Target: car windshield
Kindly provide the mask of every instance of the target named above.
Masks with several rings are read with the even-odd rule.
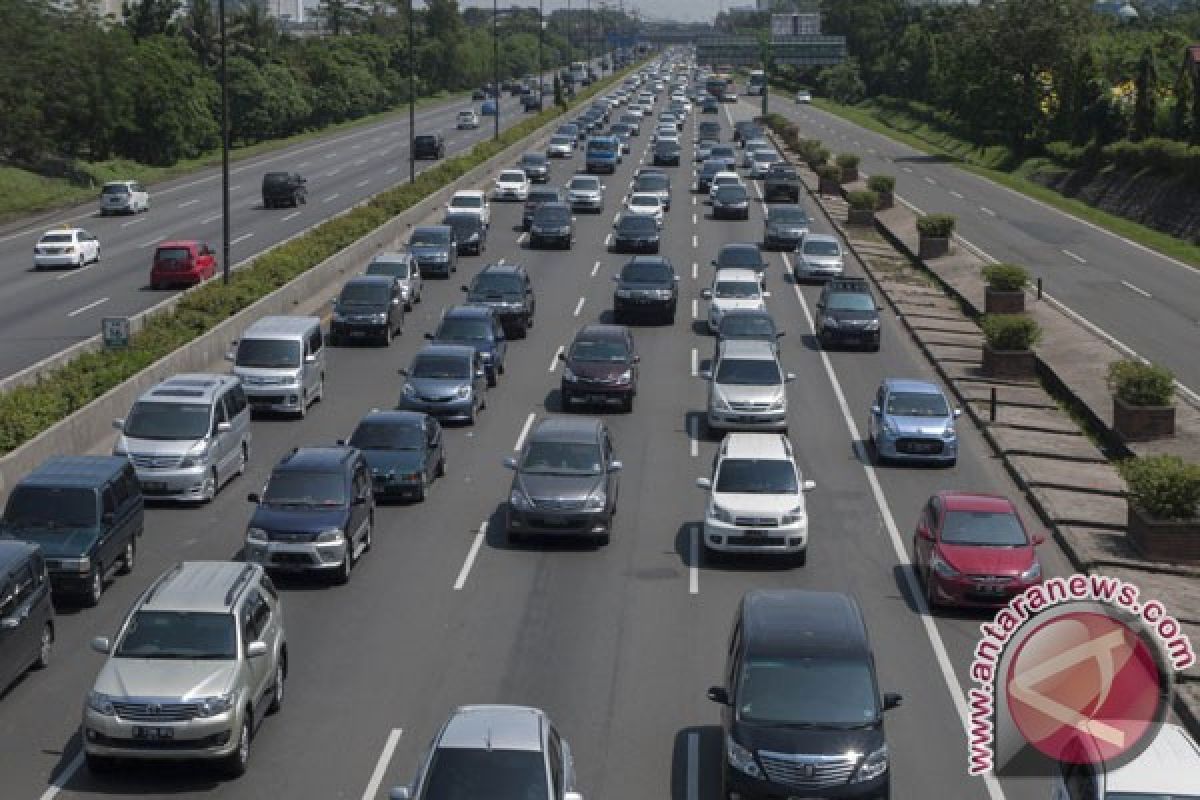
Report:
[[[718,189],[715,196],[718,201],[723,203],[743,201],[748,198],[748,194],[745,188],[739,185],[726,185]]]
[[[746,299],[757,297],[760,292],[760,285],[755,281],[740,281],[723,280],[717,282],[713,293],[715,298]]]
[[[809,240],[804,242],[803,247],[803,252],[805,255],[824,256],[837,256],[841,253],[838,243],[833,241],[819,240]]]
[[[345,479],[340,472],[308,471],[291,469],[273,472],[263,497],[263,502],[272,505],[301,505],[338,507],[346,505]]]
[[[594,139],[589,141],[588,146],[589,153],[593,153],[597,152],[604,153],[610,153],[614,151],[615,143],[610,140],[604,139]]]
[[[661,203],[658,195],[648,194],[635,194],[630,197],[629,205],[634,206],[652,206],[656,209],[660,207]]]
[[[256,368],[282,368],[300,366],[302,351],[302,343],[297,340],[244,339],[238,342],[235,361],[236,366]]]
[[[775,339],[775,327],[770,317],[748,314],[727,314],[721,318],[719,334],[723,338],[752,338]]]
[[[672,152],[677,152],[681,149],[679,145],[676,141],[663,140],[656,143],[655,147],[656,151],[669,153]]]
[[[747,661],[742,669],[736,689],[735,706],[739,719],[751,723],[804,727],[824,727],[847,728],[874,724],[879,715],[874,678],[867,662],[824,658],[766,658]]]
[[[472,287],[473,293],[492,294],[519,295],[523,294],[524,284],[519,274],[505,273],[482,272],[478,274]]]
[[[345,284],[339,296],[339,305],[380,305],[390,301],[391,289],[387,284],[369,283],[352,283]]]
[[[414,246],[429,245],[445,245],[449,243],[450,239],[450,235],[449,231],[439,231],[419,229],[413,232],[409,243]],[[452,205],[456,205],[456,207],[466,207],[465,203],[456,203],[452,200]],[[478,208],[482,206],[472,198],[470,202],[475,203],[474,207]],[[467,199],[460,198],[462,201]]]
[[[1028,543],[1025,533],[1016,515],[1008,512],[993,512],[952,510],[947,512],[942,526],[941,539],[946,544],[969,546],[991,546],[1010,547],[1023,546]]]
[[[90,489],[29,486],[17,486],[10,495],[3,519],[3,525],[6,530],[17,528],[34,528],[49,532],[53,530],[92,527],[97,523],[97,506],[95,493]]]
[[[526,166],[543,166],[547,163],[545,157],[539,154],[526,154],[521,158],[521,163]]]
[[[415,144],[418,146],[434,145],[437,141],[435,137],[430,135],[420,135],[415,138]]]
[[[424,448],[425,438],[422,424],[418,421],[406,422],[394,422],[378,420],[361,421],[349,441],[349,445],[364,450],[420,450]]]
[[[640,176],[636,179],[634,187],[636,191],[655,192],[669,189],[670,185],[669,178],[665,175],[654,173],[648,173]]]
[[[234,660],[237,656],[237,636],[234,616],[229,613],[142,610],[135,613],[123,633],[113,655],[118,658],[196,660]]]
[[[575,361],[588,362],[620,363],[628,361],[629,353],[623,341],[616,339],[605,338],[593,340],[577,340],[571,350],[570,359]]]
[[[139,439],[170,440],[193,440],[208,436],[211,410],[208,404],[188,403],[137,402],[126,419],[123,432],[127,437]]]
[[[795,494],[798,490],[796,470],[790,461],[778,459],[727,459],[721,462],[714,490],[724,493],[775,494]]]
[[[633,215],[623,216],[619,224],[618,230],[622,233],[633,233],[642,234],[654,231],[657,231],[657,225],[654,219],[648,216],[635,214]]]
[[[711,150],[711,156],[714,158],[735,158],[735,152],[733,147],[728,145],[715,145]]]
[[[435,379],[465,379],[470,377],[471,365],[469,359],[451,356],[425,355],[416,359],[409,373],[412,378]]]
[[[890,415],[908,417],[945,417],[949,415],[949,410],[945,399],[940,393],[922,392],[892,392],[888,397],[886,412]]]
[[[122,195],[129,194],[129,188],[124,185],[107,185],[103,187],[102,194],[107,195]]]
[[[673,270],[666,264],[659,262],[631,262],[624,266],[620,277],[622,281],[634,283],[659,283],[672,281]]]
[[[409,264],[407,260],[384,260],[380,259],[370,263],[366,271],[366,275],[385,275],[400,278],[407,278],[409,275]]]
[[[770,210],[768,219],[771,223],[782,224],[800,225],[807,224],[809,220],[806,212],[801,209],[795,208],[786,208],[774,207]]]
[[[527,179],[526,174],[522,171],[517,171],[505,171],[501,173],[498,178],[498,182],[505,183],[524,183]]]
[[[774,360],[764,359],[745,359],[727,358],[720,361],[714,380],[717,384],[730,385],[752,385],[756,386],[779,385],[783,382],[778,364]]]
[[[46,234],[40,239],[41,243],[71,243],[75,240],[73,234],[67,233],[56,233],[52,234]]]
[[[779,154],[773,151],[757,152],[754,157],[755,161],[758,162],[770,164],[777,162],[780,160]]]
[[[435,338],[442,340],[458,340],[485,341],[490,338],[491,326],[488,320],[481,318],[445,318],[439,327]]]
[[[598,179],[594,178],[573,178],[569,184],[569,188],[573,190],[586,191],[594,191],[599,189],[600,184]]]
[[[570,212],[568,208],[560,206],[556,207],[548,207],[542,206],[535,214],[535,221],[540,224],[545,225],[567,225],[570,219]]]
[[[484,205],[484,200],[481,196],[473,195],[458,195],[451,198],[450,206],[454,208],[471,209],[481,209]]]
[[[527,205],[539,205],[543,203],[550,202],[559,201],[560,197],[557,190],[549,189],[542,189],[540,190],[532,190],[527,197]]]
[[[529,800],[547,800],[549,791],[543,755],[539,751],[438,747],[431,762],[420,800]]]
[[[825,306],[827,310],[842,311],[860,311],[867,312],[876,310],[875,302],[872,297],[864,293],[856,292],[834,292],[826,299]]]
[[[600,449],[595,443],[546,441],[534,439],[529,445],[520,466],[522,472],[532,474],[567,475],[599,475],[601,470]]]
[[[556,135],[551,138],[550,144],[559,146],[564,145],[570,145],[572,141],[571,137],[564,135]]]

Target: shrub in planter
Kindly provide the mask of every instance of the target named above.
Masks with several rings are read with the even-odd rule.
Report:
[[[858,180],[858,169],[860,162],[860,158],[857,154],[842,153],[837,155],[835,162],[841,171],[841,181],[844,183],[850,183]]]
[[[869,189],[877,193],[879,197],[878,209],[885,209],[892,208],[894,204],[894,194],[895,180],[894,176],[888,175],[873,175],[868,178],[867,185]]]
[[[917,226],[919,237],[919,248],[918,257],[923,258],[932,258],[947,255],[950,249],[950,240],[954,230],[956,219],[953,215],[943,214],[929,214],[918,217]]]
[[[1144,441],[1165,436],[1170,436],[1174,434],[1175,409],[1172,403],[1174,392],[1174,377],[1171,371],[1163,367],[1132,360],[1124,360],[1111,363],[1108,373],[1108,383],[1113,392],[1113,409],[1114,429],[1125,441]]]
[[[816,167],[816,171],[819,178],[818,192],[822,194],[829,194],[833,195],[840,194],[841,188],[841,171],[839,167],[829,164],[822,164]]]
[[[870,225],[874,223],[874,216],[875,210],[878,206],[878,195],[870,190],[857,190],[847,193],[846,198],[849,206],[847,220],[849,224],[860,225]]]
[[[1023,290],[1029,282],[1029,271],[1022,266],[1014,264],[999,263],[984,266],[981,272],[987,284],[985,292],[985,311],[989,314],[1005,314],[1020,313],[1025,310],[1025,295]]]
[[[1031,348],[1040,340],[1041,330],[1035,320],[1020,314],[994,314],[983,317],[982,327],[985,338],[982,356],[982,369],[985,375],[995,378],[1015,380],[1030,380],[1036,377],[1037,360]]]
[[[1200,465],[1187,463],[1173,454],[1131,459],[1118,463],[1117,467],[1128,488],[1127,534],[1132,544],[1145,556],[1152,559],[1173,562],[1200,562]]]

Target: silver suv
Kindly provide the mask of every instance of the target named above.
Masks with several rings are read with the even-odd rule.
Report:
[[[787,403],[786,384],[796,379],[791,373],[784,374],[778,361],[775,345],[771,342],[756,340],[727,340],[719,343],[717,353],[712,369],[703,371],[701,375],[710,382],[707,410],[707,423],[710,430],[754,430],[787,431]]]
[[[246,771],[253,734],[265,715],[281,708],[288,666],[283,611],[277,591],[260,565],[231,562],[182,562],[165,573],[140,596],[112,641],[102,636],[91,641],[93,650],[109,655],[84,703],[81,736],[88,768],[95,772],[111,771],[118,759],[158,760],[193,759],[216,762],[229,776],[239,776]]]

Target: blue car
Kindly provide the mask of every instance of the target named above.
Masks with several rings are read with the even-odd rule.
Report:
[[[616,136],[592,136],[587,141],[585,161],[587,173],[615,173],[617,167],[621,160],[621,142]]]
[[[435,332],[426,334],[426,338],[437,344],[472,346],[483,360],[488,386],[495,386],[498,374],[503,374],[507,343],[502,324],[492,308],[485,306],[459,305],[445,311]]]
[[[877,461],[882,464],[892,461],[920,461],[952,466],[956,463],[959,445],[955,421],[962,411],[951,406],[940,387],[932,382],[889,378],[883,381],[876,394],[867,422],[868,435],[874,450]]]
[[[497,113],[497,104],[495,100],[488,99],[484,101],[481,106],[481,116],[495,116]]]
[[[445,459],[441,426],[436,419],[425,413],[406,411],[372,410],[359,422],[349,441],[349,445],[359,449],[363,454],[371,471],[376,499],[398,498],[423,501],[433,480],[445,475]]]

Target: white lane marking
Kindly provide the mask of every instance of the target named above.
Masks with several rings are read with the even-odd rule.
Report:
[[[982,212],[990,216],[995,217],[997,216],[996,212],[989,208],[981,206],[980,209]]]
[[[934,178],[928,176],[924,176],[924,180],[928,183],[932,185],[936,185],[937,181],[933,179]]]
[[[698,350],[692,347],[690,355],[690,372],[692,377],[697,377],[699,372],[698,367]]]
[[[695,280],[698,278],[698,266],[697,262],[692,262],[692,279]]]
[[[692,315],[692,319],[695,320],[699,319],[698,299],[693,298],[691,302]]]
[[[390,731],[378,760],[362,796],[362,800],[374,800],[378,792],[403,731],[399,727]]]
[[[526,231],[517,237],[516,242],[520,245],[525,244],[529,239],[529,235]]]
[[[592,278],[596,276],[601,265],[601,261],[596,261],[592,269],[591,274]]]
[[[560,345],[552,357],[548,368],[548,372],[552,373],[556,370],[559,363],[560,363],[559,358],[564,352],[564,346]]]
[[[309,161],[304,161],[297,165],[299,169],[300,168],[304,168],[310,166],[311,162]]]
[[[331,202],[340,196],[339,192],[334,194],[327,197],[322,200],[323,203],[327,203]]]
[[[524,441],[530,430],[533,423],[536,418],[536,414],[532,412],[528,416],[518,436],[513,449],[515,451],[519,451],[522,449]]]
[[[1062,252],[1069,257],[1082,264],[1087,263],[1085,259],[1078,255],[1066,249],[1062,249]]]
[[[698,246],[698,236],[693,234],[692,239],[692,244],[693,248],[697,248]]]
[[[612,233],[608,233],[606,237],[604,243],[606,247],[611,245],[612,239]]]
[[[699,732],[691,732],[688,735],[687,750],[686,800],[699,800],[699,781],[698,777],[699,761]]]
[[[1152,294],[1142,289],[1127,281],[1123,280],[1120,283],[1127,288],[1147,298],[1152,298]]]
[[[340,168],[336,168],[324,174],[327,176],[335,176],[341,172]]]
[[[98,261],[81,268],[76,268],[63,273],[55,278],[56,281],[60,281],[71,278],[88,271],[100,265]]]
[[[585,303],[586,297],[580,297],[578,302],[575,308],[573,315],[577,317],[579,316],[583,307]]]
[[[614,225],[618,223],[620,217],[620,213],[618,212],[614,214],[613,219],[613,223]]]
[[[692,224],[695,225],[697,224],[697,214],[693,213],[692,216]]]
[[[188,207],[195,204],[199,202],[199,198],[186,201],[182,202],[177,205],[178,208],[183,208]]]
[[[694,524],[690,526],[690,555],[689,578],[689,594],[696,595],[699,591],[699,570],[698,566],[699,556],[699,525]],[[696,796],[691,793],[692,771],[689,765],[689,799]],[[694,737],[697,734],[689,734]]]
[[[356,183],[356,188],[361,188],[366,186],[370,182],[370,178],[362,180]]]
[[[256,234],[252,232],[242,235],[230,241],[230,245],[232,246],[252,237]]]
[[[952,197],[953,196],[958,199],[964,199],[964,195],[959,192],[954,190],[950,190],[949,193]]]
[[[229,191],[231,192],[239,190],[241,187],[241,185],[234,185],[229,187]]]
[[[486,518],[481,524],[479,529],[475,536],[454,586],[454,591],[461,591],[465,585],[470,572],[477,557],[481,547],[486,538],[487,526]]]
[[[283,217],[281,221],[288,221],[298,216],[303,212],[298,210],[293,212],[292,212],[287,215]]]
[[[692,202],[692,205],[695,206],[698,204],[696,195],[691,198]]]
[[[688,426],[689,450],[690,456],[694,458],[698,456],[698,443],[699,439],[698,422],[696,417],[692,417],[689,421]]]
[[[325,159],[329,160],[330,159],[336,158],[338,154],[334,152],[325,155]]]
[[[82,766],[84,761],[84,754],[81,750],[61,772],[53,779],[48,787],[40,796],[39,800],[53,800]]]
[[[389,175],[393,174],[398,171],[398,167],[393,166],[385,171],[385,174]]]
[[[146,248],[154,245],[161,241],[160,239],[156,239],[151,241],[146,242],[136,245],[140,248]]]
[[[139,217],[125,222],[124,221],[121,225],[122,228],[127,228],[133,225],[139,224],[146,221],[147,217]]]
[[[206,225],[211,223],[221,218],[221,214],[215,214],[204,219],[201,223],[202,225]]]
[[[903,171],[910,173],[914,170],[910,167],[904,166],[906,167],[902,167]]]
[[[68,317],[74,317],[106,302],[111,298],[105,297],[76,309],[67,314]]]
[[[350,145],[350,149],[353,150],[358,150],[361,146],[362,148],[362,142],[355,142],[354,144]]]
[[[873,155],[877,154],[877,152],[875,148],[867,148],[868,153]]]

